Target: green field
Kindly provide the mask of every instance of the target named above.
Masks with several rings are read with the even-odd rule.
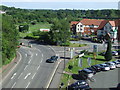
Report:
[[[89,56],[91,59],[91,65],[100,64],[105,62],[104,57],[104,56],[99,55],[96,57],[96,61],[93,57],[93,54],[89,54],[91,55],[86,55],[82,57],[81,57],[83,62],[81,63],[83,63],[81,68],[80,66],[79,68],[78,63],[79,59],[78,56],[75,56],[73,59],[69,60],[69,61],[66,66],[65,71],[73,74],[78,74],[78,70],[81,70],[85,68],[90,67],[88,64],[87,60]],[[64,85],[63,87],[64,89],[67,85],[68,87],[68,81],[69,83],[69,84],[75,82],[73,78],[72,80],[72,76],[65,74],[63,74],[61,78],[61,84],[63,81]],[[70,65],[74,67],[70,70],[68,68],[69,64]],[[110,60],[113,61],[114,61],[114,59]]]
[[[25,33],[21,32],[20,33],[20,37],[24,37],[35,31],[37,31],[43,28],[50,29],[50,28],[52,24],[46,23],[38,23],[34,25],[30,24],[29,27],[29,31]]]

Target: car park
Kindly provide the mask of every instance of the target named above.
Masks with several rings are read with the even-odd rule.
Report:
[[[58,60],[58,56],[52,56],[49,60],[48,58],[46,62],[54,63],[54,62]]]
[[[105,64],[109,65],[109,66],[111,70],[116,68],[116,67],[115,63],[111,62],[106,62]]]
[[[69,90],[90,90],[90,87],[88,83],[84,80],[80,80],[72,84],[67,87],[68,89]]]
[[[98,65],[94,65],[90,67],[96,70],[96,72],[100,72],[101,70],[100,66]]]
[[[98,64],[101,66],[101,70],[103,71],[107,71],[110,70],[110,69],[109,65],[105,64]]]
[[[90,70],[86,68],[82,70],[79,70],[78,72],[79,74],[85,76],[86,78],[91,77],[94,75],[93,71]]]

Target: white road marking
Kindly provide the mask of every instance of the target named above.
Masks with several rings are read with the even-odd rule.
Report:
[[[20,57],[19,61],[18,62],[11,70],[2,80],[2,82],[6,79],[15,68],[21,60],[22,58],[21,54],[17,51],[19,53]]]
[[[31,61],[31,58],[28,63],[28,65]]]
[[[30,75],[32,74],[30,73],[29,73],[25,76],[24,80],[25,79]]]
[[[42,53],[42,57],[43,59],[43,55]]]
[[[12,80],[16,74],[15,72],[11,78]]]
[[[26,69],[28,65],[25,65],[27,66],[23,69],[25,70]]]
[[[23,73],[21,73],[18,78],[19,80],[20,77]]]
[[[36,52],[36,57],[38,55]]]
[[[33,79],[35,77],[36,73],[35,73],[32,78]]]
[[[11,88],[12,88],[16,85],[16,81],[12,86]]]
[[[40,67],[40,64],[37,69],[37,71]]]
[[[24,55],[27,57],[27,54]]]
[[[29,82],[26,87],[27,89],[30,84],[30,82]]]

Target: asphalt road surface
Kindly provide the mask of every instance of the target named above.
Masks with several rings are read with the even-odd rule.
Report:
[[[118,84],[119,82],[120,84],[120,68],[117,68],[113,70],[100,72],[98,73],[94,76],[92,77],[96,80],[94,82],[90,82],[90,83],[91,88],[116,88]]]
[[[46,46],[33,44],[33,47],[31,48],[23,46],[19,49],[19,51],[21,54],[21,58],[19,63],[16,68],[12,70],[12,71],[4,81],[3,79],[2,88],[45,88],[49,80],[56,65],[56,63],[46,63],[46,60],[52,56],[56,54],[55,53],[51,48]],[[25,41],[26,46],[27,45],[27,41]]]

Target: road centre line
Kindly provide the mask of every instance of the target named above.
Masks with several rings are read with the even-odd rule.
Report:
[[[12,88],[16,85],[16,81],[12,86],[11,88]]]
[[[28,63],[29,64],[30,63],[32,59],[30,59]]]
[[[11,78],[12,80],[16,74],[15,72]]]
[[[19,80],[20,77],[23,73],[21,73],[18,78]]]
[[[26,69],[28,65],[26,65],[24,69],[25,70]]]
[[[35,73],[32,78],[33,79],[35,77],[36,73]]]
[[[29,73],[23,78],[25,79],[30,75],[32,74],[30,73]]]
[[[27,89],[30,84],[30,82],[29,82],[26,87]]]
[[[36,57],[38,55],[36,52]]]
[[[40,67],[40,64],[37,68],[37,71]]]

